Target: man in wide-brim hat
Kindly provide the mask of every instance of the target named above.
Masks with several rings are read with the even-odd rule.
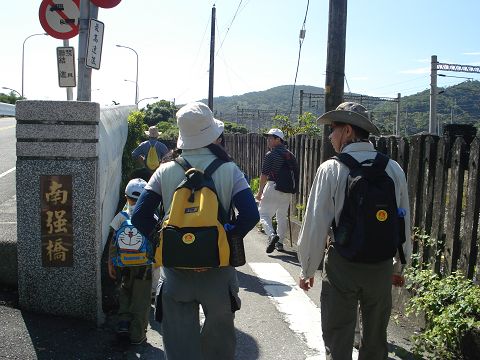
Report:
[[[301,266],[299,286],[306,291],[313,287],[315,274],[325,254],[321,293],[322,332],[328,359],[351,359],[358,303],[361,309],[363,322],[362,340],[359,351],[359,359],[388,359],[387,340],[387,328],[391,311],[391,285],[403,286],[403,262],[408,260],[411,254],[409,201],[405,175],[398,163],[381,155],[386,174],[393,182],[395,189],[389,193],[390,202],[396,201],[396,205],[388,208],[389,212],[377,213],[377,221],[385,221],[388,213],[392,218],[403,216],[404,220],[406,242],[401,245],[405,260],[401,256],[401,251],[394,246],[381,260],[377,257],[378,249],[362,249],[363,253],[372,258],[371,262],[367,263],[357,257],[351,257],[343,249],[359,237],[347,231],[340,242],[341,233],[331,231],[345,227],[341,217],[346,197],[346,188],[350,170],[343,160],[350,159],[352,163],[363,163],[372,165],[378,154],[369,138],[370,134],[379,135],[379,129],[370,121],[367,109],[360,104],[352,102],[346,102],[339,105],[335,110],[325,113],[318,119],[318,123],[331,125],[329,138],[335,150],[339,155],[322,163],[318,169],[312,186],[298,240],[298,255]],[[397,227],[388,225],[388,230],[399,231],[401,221]],[[392,243],[401,237],[394,234]],[[330,235],[328,249],[326,249],[327,239]],[[359,229],[354,220],[354,230]],[[347,209],[353,209],[350,201]],[[369,235],[368,240],[376,241]],[[393,259],[391,254],[397,251]]]
[[[168,152],[168,148],[160,141],[158,139],[161,134],[156,126],[152,126],[146,131],[143,132],[147,135],[148,139],[137,146],[132,152],[132,156],[137,162],[140,166],[148,169],[149,174],[150,176],[159,164],[163,156],[165,156]],[[148,162],[149,153],[157,156],[153,160],[153,166]],[[150,151],[150,149],[155,150],[156,155]],[[144,180],[148,180],[148,178]]]

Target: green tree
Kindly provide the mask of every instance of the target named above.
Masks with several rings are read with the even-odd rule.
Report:
[[[226,121],[224,121],[224,129],[225,133],[240,133],[244,134],[248,133],[248,129],[243,125],[232,122]]]
[[[9,94],[1,93],[0,94],[0,102],[11,104],[15,104],[17,100],[21,100],[22,99],[21,97],[17,97],[13,91],[12,90]]]
[[[277,115],[273,117],[273,122],[274,126],[279,127],[288,138],[297,134],[306,134],[310,136],[320,136],[322,132],[321,127],[317,125],[316,120],[316,115],[309,112],[306,112],[298,116],[297,122],[293,122],[287,115]]]
[[[174,118],[177,108],[173,102],[168,101],[164,100],[159,101],[151,104],[147,104],[147,106],[141,110],[145,114],[144,121],[148,126],[153,126],[161,122],[167,121]]]
[[[128,179],[133,170],[137,167],[136,160],[132,158],[131,154],[134,149],[142,142],[145,136],[144,132],[146,129],[144,122],[144,113],[140,111],[132,111],[128,117],[128,133],[122,156],[122,184],[121,189],[124,189],[128,182]]]

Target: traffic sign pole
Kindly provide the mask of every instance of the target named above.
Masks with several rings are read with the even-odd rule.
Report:
[[[73,100],[73,94],[72,87],[66,87],[67,100],[69,101]],[[64,47],[69,47],[69,40],[63,40],[63,43]]]
[[[78,54],[78,75],[77,98],[78,101],[91,101],[91,77],[92,69],[85,66],[85,62],[87,49],[87,41],[89,25],[89,19],[97,19],[98,15],[98,7],[88,0],[80,0],[79,38]]]

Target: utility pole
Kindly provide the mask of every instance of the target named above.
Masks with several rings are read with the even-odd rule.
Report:
[[[98,15],[98,7],[96,6],[88,0],[80,0],[79,36],[78,55],[78,74],[77,97],[77,101],[91,101],[91,79],[92,69],[85,66],[85,61],[87,49],[87,41],[90,18],[97,19]]]
[[[214,69],[215,35],[215,21],[216,10],[215,6],[212,7],[211,24],[211,31],[210,54],[210,58],[209,77],[209,81],[208,102],[208,106],[213,113],[213,97],[214,75]]]
[[[300,97],[299,112],[300,117],[303,113],[303,104],[304,90],[300,90]]]
[[[396,136],[400,136],[400,106],[401,94],[399,93],[397,93],[396,112],[396,117],[395,134]]]
[[[347,1],[348,0],[329,0],[329,16],[328,33],[327,56],[326,70],[325,91],[325,112],[335,109],[343,101],[344,89],[345,54],[346,42]],[[329,126],[324,126],[323,133],[321,159],[322,162],[328,159],[334,154],[334,150],[328,138],[329,134]]]
[[[436,109],[437,99],[437,56],[432,54],[431,59],[431,72],[430,95],[430,103],[429,126],[429,133],[438,135],[437,108]]]

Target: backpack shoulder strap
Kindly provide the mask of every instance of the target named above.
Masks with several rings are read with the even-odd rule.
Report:
[[[374,160],[373,165],[374,166],[382,170],[382,171],[385,170],[387,165],[389,161],[389,157],[379,152],[377,152],[377,154]]]
[[[179,156],[173,160],[183,168],[185,172],[192,168],[192,167],[188,161],[182,157],[180,156]]]
[[[209,177],[213,176],[212,175],[218,168],[219,167],[225,163],[227,162],[216,157],[216,159],[211,162],[205,170],[204,173],[206,175]]]
[[[335,156],[331,158],[339,161],[344,164],[351,170],[353,169],[361,166],[361,164],[350,155],[346,153],[340,153]]]
[[[126,211],[121,211],[121,213],[126,219],[126,220],[130,219],[130,217]]]

